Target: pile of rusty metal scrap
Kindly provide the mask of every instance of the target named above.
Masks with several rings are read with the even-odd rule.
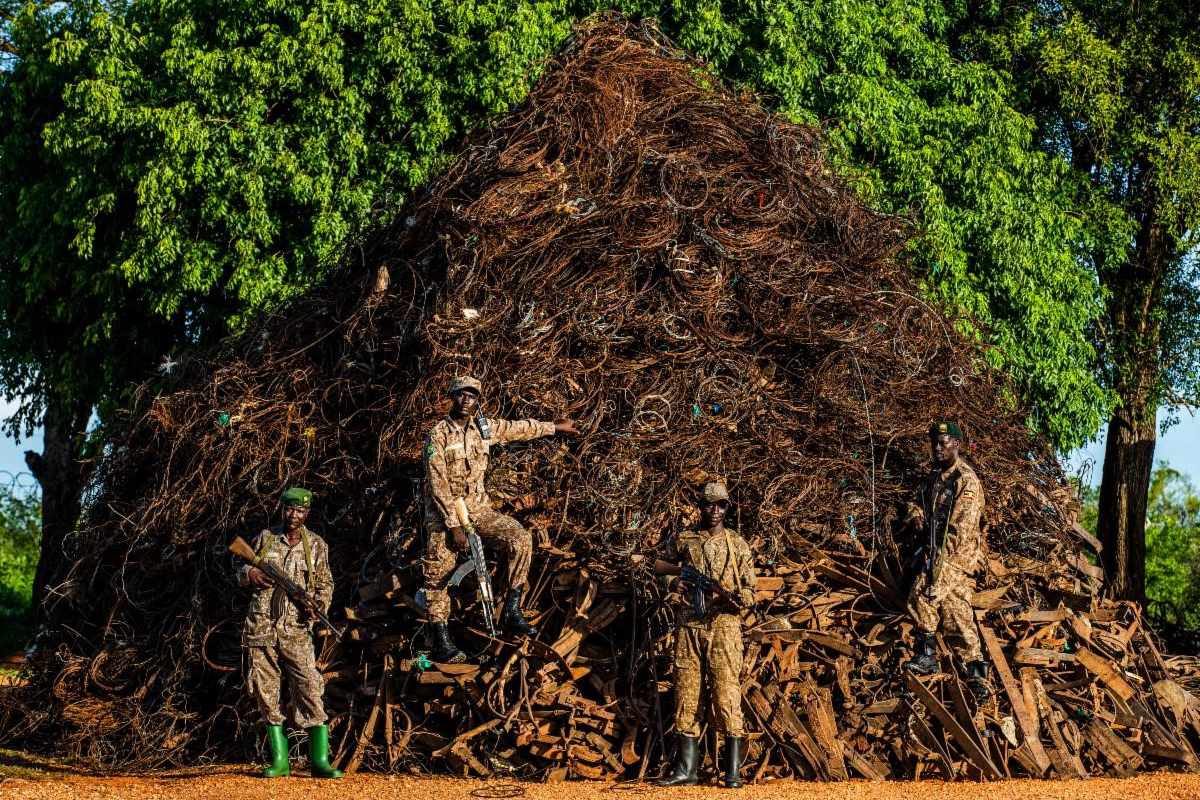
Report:
[[[1200,681],[1196,660],[1161,655],[1135,604],[1094,600],[1096,570],[1087,563],[1031,563],[1022,556],[991,558],[988,588],[976,593],[975,607],[996,693],[980,704],[966,688],[949,648],[940,648],[943,674],[919,679],[900,668],[912,626],[904,611],[904,580],[894,554],[870,551],[846,537],[837,551],[813,548],[800,560],[781,559],[758,581],[757,611],[746,614],[747,652],[743,684],[751,733],[746,773],[756,780],[790,777],[826,780],[919,777],[968,778],[1121,776],[1156,767],[1194,769],[1200,732],[1200,701],[1184,687]],[[422,655],[396,655],[414,643],[410,632],[420,627],[413,576],[387,570],[361,590],[358,605],[344,609],[352,638],[375,655],[372,668],[329,677],[345,679],[346,704],[370,709],[356,736],[341,748],[342,764],[356,769],[367,752],[395,769],[413,749],[440,759],[453,772],[466,775],[531,774],[547,778],[644,778],[661,764],[671,700],[662,651],[664,623],[655,586],[632,566],[626,580],[611,580],[562,553],[548,552],[540,622],[561,616],[558,634],[543,641],[495,641],[474,630],[480,650],[472,664],[432,664]],[[408,619],[392,633],[389,621]]]
[[[275,520],[280,490],[299,483],[316,494],[309,524],[330,542],[340,640],[321,640],[333,740],[342,767],[550,777],[644,776],[657,768],[670,737],[669,676],[664,673],[671,620],[644,558],[691,518],[694,486],[715,476],[730,484],[736,526],[758,556],[760,607],[746,620],[750,644],[746,672],[751,777],[915,776],[931,765],[943,775],[1074,774],[1192,763],[1195,663],[1160,658],[1134,607],[1103,605],[1072,493],[1050,448],[1030,432],[1014,391],[955,320],[927,303],[902,257],[908,222],[870,210],[823,160],[819,130],[790,123],[727,89],[648,26],[605,16],[585,23],[547,68],[526,102],[465,143],[459,160],[332,278],[213,352],[184,355],[176,372],[140,388],[111,433],[23,688],[0,699],[0,736],[118,770],[254,755],[258,719],[243,691],[239,631],[246,605],[225,546]],[[414,596],[421,542],[422,437],[446,409],[445,386],[464,371],[482,379],[489,416],[577,419],[583,437],[504,448],[493,456],[489,488],[498,505],[537,533],[527,608],[542,632],[536,641],[483,637],[470,590],[456,592],[455,637],[472,655],[470,666],[435,666]],[[899,667],[910,630],[904,610],[912,537],[895,520],[928,461],[926,430],[932,416],[957,419],[966,432],[965,455],[983,480],[991,569],[978,599],[995,666],[996,704],[977,708],[954,677],[907,682]]]

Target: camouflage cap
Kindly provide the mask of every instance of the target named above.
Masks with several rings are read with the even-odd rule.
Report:
[[[949,420],[939,420],[933,422],[930,427],[928,433],[930,437],[946,434],[959,439],[962,439],[962,430],[956,422]]]
[[[312,492],[306,489],[298,487],[291,487],[284,491],[281,497],[281,501],[284,506],[296,506],[306,508],[310,507],[312,502]]]
[[[706,483],[703,488],[702,496],[704,503],[712,503],[720,501],[729,502],[729,496],[726,486],[721,482],[715,481]]]
[[[462,390],[472,390],[478,395],[482,395],[482,390],[481,383],[475,378],[471,376],[458,376],[451,383],[447,393],[452,394]]]

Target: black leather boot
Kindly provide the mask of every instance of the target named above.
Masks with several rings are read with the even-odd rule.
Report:
[[[698,781],[699,753],[699,739],[682,735],[677,738],[677,752],[674,766],[672,772],[655,782],[659,786],[695,785]]]
[[[724,758],[724,784],[726,788],[740,788],[744,785],[740,778],[740,769],[743,757],[744,738],[740,737],[727,737]]]
[[[466,656],[455,644],[450,637],[447,623],[431,623],[433,628],[433,650],[431,657],[433,661],[441,663],[461,663],[466,660]]]
[[[967,663],[968,685],[978,701],[982,702],[991,696],[992,690],[988,680],[986,663],[981,660],[977,660]]]
[[[939,672],[939,665],[935,653],[933,636],[919,631],[915,634],[914,657],[904,664],[904,669],[919,675],[930,675]]]
[[[526,619],[521,609],[521,601],[523,590],[519,588],[513,588],[508,592],[503,613],[503,623],[506,629],[513,633],[532,637],[537,635],[537,630]]]

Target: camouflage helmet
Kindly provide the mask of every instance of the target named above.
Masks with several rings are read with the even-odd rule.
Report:
[[[482,395],[482,388],[479,380],[471,376],[458,376],[451,383],[447,393],[451,395],[459,391],[466,390],[472,390],[478,395]]]
[[[712,503],[720,501],[729,502],[729,495],[726,487],[723,482],[717,481],[705,483],[702,493],[703,502]]]

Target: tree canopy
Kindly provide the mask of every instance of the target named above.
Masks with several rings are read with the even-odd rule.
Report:
[[[1115,395],[1109,426],[1100,501],[1100,528],[1110,592],[1120,597],[1143,599],[1146,504],[1151,485],[1158,409],[1183,404],[1200,405],[1200,274],[1196,254],[1200,207],[1200,34],[1192,1],[1152,0],[1133,4],[1116,0],[1071,0],[1050,4],[1028,1],[984,7],[964,41],[964,51],[1010,74],[1017,103],[1036,120],[1040,146],[1070,168],[1073,204],[1084,223],[1079,258],[1095,275],[1104,291],[1105,311],[1095,331],[1103,382]]]
[[[521,100],[543,59],[565,39],[574,21],[603,7],[599,3],[430,0],[350,2],[192,3],[128,0],[62,5],[26,4],[11,28],[18,57],[0,84],[4,122],[0,150],[0,315],[0,377],[8,391],[29,399],[23,421],[37,421],[45,397],[75,395],[102,409],[179,347],[216,339],[322,276],[357,233],[393,214],[407,194],[443,166],[464,133]],[[1010,371],[1038,426],[1062,448],[1076,444],[1096,430],[1109,399],[1094,377],[1095,355],[1087,334],[1100,312],[1096,281],[1077,256],[1086,230],[1062,183],[1064,164],[1039,150],[1033,121],[1016,110],[1004,73],[955,57],[952,32],[963,16],[937,1],[853,2],[771,0],[754,6],[622,2],[624,12],[659,17],[665,31],[735,84],[750,88],[787,116],[825,124],[838,162],[878,207],[915,216],[921,232],[911,250],[934,298],[978,319],[992,361]]]

